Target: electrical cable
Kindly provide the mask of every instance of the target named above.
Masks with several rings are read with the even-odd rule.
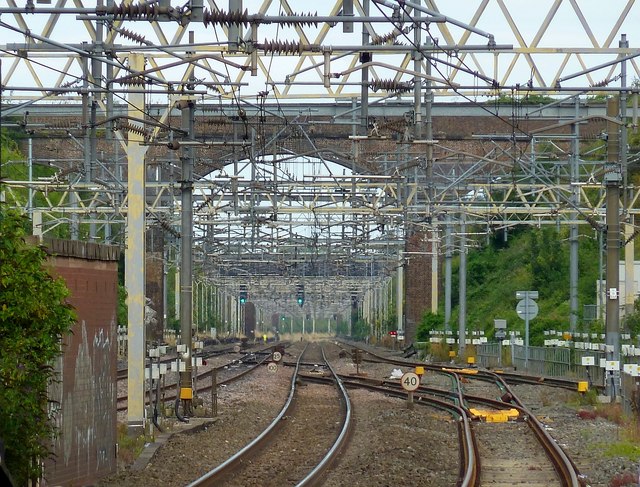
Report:
[[[436,63],[441,63],[442,61],[434,57],[421,46],[416,45],[414,40],[409,37],[408,35],[401,31],[400,33],[407,41],[413,47],[425,58],[427,62],[431,62],[433,67],[440,75],[452,91],[466,100],[473,105],[478,107],[500,120],[514,129],[513,125],[509,120],[504,118],[488,109],[485,105],[479,103],[463,93],[451,82]],[[432,41],[434,46],[439,49],[444,54],[448,54],[446,50],[438,45],[437,39],[433,36],[429,29],[425,27],[425,31]],[[487,80],[479,76],[479,73],[473,72],[464,62],[464,60],[458,57],[460,63],[466,68],[466,72],[479,79]],[[393,21],[378,3],[374,2],[381,14],[391,22]],[[408,11],[406,7],[402,3],[401,7],[408,18],[413,20],[414,18]],[[500,88],[497,80],[493,80],[493,84],[496,89]],[[520,129],[518,130],[524,135],[530,136],[531,135]],[[448,66],[456,68],[456,65],[451,64]]]
[[[513,142],[516,143],[516,131],[530,139],[532,135],[510,121],[489,110],[485,105],[478,103],[457,89],[452,83],[448,82],[449,87],[457,94],[474,105],[494,116],[512,128],[512,134]],[[591,216],[586,214],[573,202],[560,193],[558,197],[589,222],[593,220]],[[405,34],[402,34],[412,46],[428,60],[432,59],[421,46],[417,46],[413,40]],[[541,174],[535,174],[534,177],[544,184],[554,186],[555,184],[552,180],[546,180]],[[448,79],[434,62],[432,65],[446,82]],[[380,12],[391,22],[393,21],[381,8],[379,4],[374,2]],[[436,40],[427,28],[426,31],[432,40],[435,46],[437,46]],[[406,15],[411,19],[413,18],[409,13],[404,5],[401,5]],[[514,168],[511,171],[515,170],[515,166],[518,162],[513,155]],[[441,51],[446,54],[446,50],[440,48]],[[494,79],[496,86],[500,85]],[[512,93],[515,93],[515,88],[512,88]],[[515,95],[511,98],[515,101]],[[435,57],[433,61],[438,61]],[[462,64],[465,61],[460,60]],[[528,86],[529,82],[524,85]]]
[[[189,420],[184,416],[180,413],[180,404],[181,400],[178,393],[176,398],[174,407],[175,411],[175,414],[178,420],[185,423],[189,423]],[[186,410],[185,413],[186,415]]]

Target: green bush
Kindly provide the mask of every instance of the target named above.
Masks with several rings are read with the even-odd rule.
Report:
[[[61,354],[61,338],[69,333],[75,320],[75,313],[65,301],[69,293],[63,280],[52,278],[45,268],[46,255],[43,249],[25,244],[27,219],[16,211],[0,206],[0,408],[4,417],[0,423],[0,437],[4,440],[6,451],[6,465],[18,485],[25,485],[29,479],[37,479],[41,474],[40,462],[48,456],[55,431],[48,407],[47,388],[55,374],[52,366],[53,360]]]

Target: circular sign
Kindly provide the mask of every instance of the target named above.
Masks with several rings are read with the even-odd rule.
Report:
[[[267,364],[267,369],[269,372],[273,373],[277,372],[278,368],[278,366],[275,362],[271,362]]]
[[[519,301],[516,307],[516,311],[519,317],[524,320],[529,319],[535,318],[538,314],[539,309],[537,303],[533,300],[529,298],[526,298],[520,301]]]
[[[401,381],[402,387],[406,390],[410,392],[414,391],[418,389],[420,385],[420,378],[416,373],[412,372],[407,372],[402,376]]]
[[[273,351],[272,357],[275,362],[279,362],[282,358],[282,354],[280,352],[276,351],[274,353]]]
[[[235,345],[233,348],[234,353],[239,353],[241,349],[242,348],[238,345]]]

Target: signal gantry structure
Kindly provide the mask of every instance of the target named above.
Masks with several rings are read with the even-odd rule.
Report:
[[[283,310],[326,318],[358,308],[378,328],[391,310],[390,301],[403,302],[402,276],[421,263],[428,267],[431,311],[438,311],[439,289],[444,286],[445,313],[451,301],[451,257],[459,251],[462,267],[468,246],[519,225],[568,225],[576,277],[579,225],[587,225],[608,242],[607,282],[617,282],[617,249],[636,238],[637,193],[628,172],[639,156],[628,143],[627,132],[637,128],[638,42],[627,37],[640,16],[640,6],[630,0],[603,10],[594,2],[553,2],[524,9],[509,0],[478,0],[463,11],[431,1],[341,0],[315,5],[320,12],[304,12],[309,2],[229,0],[225,3],[195,0],[174,6],[170,0],[81,2],[34,0],[7,0],[0,7],[1,126],[22,135],[28,160],[3,162],[2,199],[29,212],[36,232],[126,245],[129,323],[144,323],[144,263],[152,253],[180,268],[180,320],[187,345],[192,332],[192,282],[215,286],[221,311],[237,320],[242,312],[229,301],[251,301],[266,314]],[[144,331],[130,332],[130,370],[143,370]],[[577,290],[571,287],[571,320],[577,316]],[[130,417],[142,418],[142,407],[133,406]],[[403,309],[396,309],[399,330],[403,327]],[[142,404],[138,392],[129,395],[132,404]],[[625,306],[633,305],[633,296],[625,296]]]

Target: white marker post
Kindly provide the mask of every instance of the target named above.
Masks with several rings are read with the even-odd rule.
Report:
[[[416,373],[412,372],[407,372],[402,376],[401,381],[402,386],[407,392],[408,390],[407,407],[409,409],[413,409],[413,392],[419,388],[420,382],[420,378]]]

